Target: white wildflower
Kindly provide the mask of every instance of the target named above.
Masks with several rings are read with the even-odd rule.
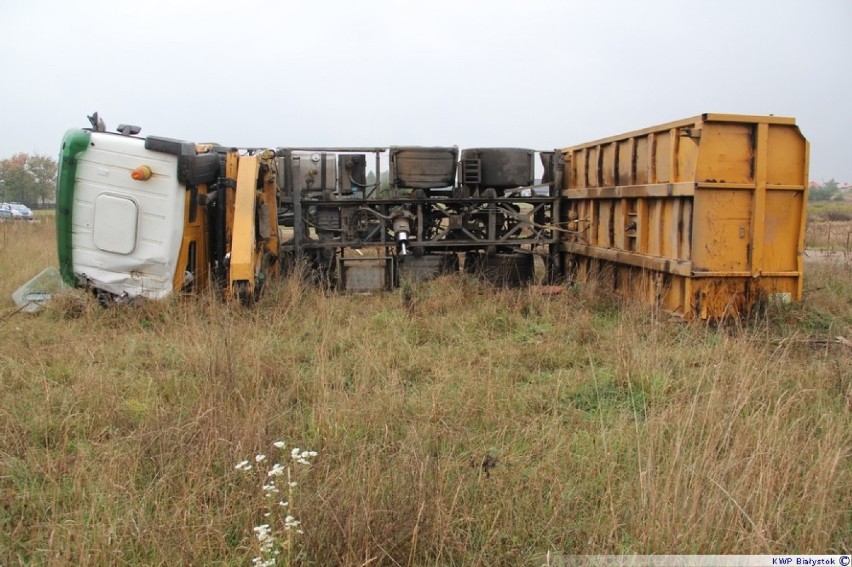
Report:
[[[262,555],[270,553],[275,545],[275,539],[271,533],[269,524],[263,524],[253,528],[256,534],[256,537],[260,545],[259,549]]]
[[[269,522],[253,527],[259,553],[251,562],[254,567],[275,567],[276,558],[282,554],[282,550],[288,551],[295,533],[302,534],[301,521],[291,514],[287,514],[283,519],[283,527],[287,532],[286,546],[281,540],[282,534],[275,531],[270,525],[279,526],[284,513],[293,511],[288,501],[278,499],[278,507],[285,509],[280,512],[273,512],[273,498],[277,499],[284,498],[278,495],[286,489],[291,496],[299,485],[297,481],[291,478],[292,465],[280,463],[281,457],[269,459],[266,454],[256,454],[254,460],[260,470],[260,463],[269,462],[269,465],[263,465],[267,472],[267,478],[262,486],[263,496],[269,500],[262,513],[263,521]],[[319,454],[315,451],[303,450],[297,447],[290,449],[291,460],[302,465],[312,465],[311,460]],[[234,467],[238,470],[245,471],[251,470],[253,466],[250,460],[243,460]],[[283,452],[287,447],[284,441],[274,441],[271,446]],[[274,477],[281,477],[285,475],[286,479],[282,479],[280,486],[276,484],[278,480]],[[285,480],[287,481],[287,488],[282,487]]]
[[[285,529],[288,530],[295,528],[298,528],[301,522],[291,515],[287,515],[284,520],[285,524]]]
[[[318,452],[312,451],[302,451],[296,448],[291,451],[291,458],[300,464],[307,465],[311,465],[309,459],[316,456]]]

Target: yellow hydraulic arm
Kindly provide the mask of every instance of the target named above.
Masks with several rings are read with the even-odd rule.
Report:
[[[252,303],[257,296],[262,286],[267,280],[276,276],[278,271],[278,245],[276,191],[271,165],[274,157],[274,152],[266,151],[258,155],[243,155],[238,157],[236,176],[236,184],[230,226],[230,256],[228,284],[228,295],[244,303]]]

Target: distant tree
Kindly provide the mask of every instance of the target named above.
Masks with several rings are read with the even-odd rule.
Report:
[[[839,196],[841,196],[838,184],[833,178],[820,186],[810,190],[808,200],[811,201],[826,201],[835,199]]]
[[[389,173],[387,170],[380,173],[380,179],[379,190],[383,190],[385,191],[389,189]],[[376,174],[372,171],[368,171],[366,178],[366,182],[369,188],[376,184]]]
[[[35,155],[31,156],[25,153],[19,153],[7,159],[0,160],[0,198],[4,201],[17,201],[29,205],[45,202],[54,198],[57,169],[56,161],[49,156]]]
[[[0,161],[0,176],[3,198],[4,201],[18,201],[26,203],[33,192],[34,180],[27,171],[26,166],[29,156],[24,153],[18,153],[10,158]]]
[[[35,182],[34,190],[36,195],[40,200],[41,204],[44,204],[46,200],[53,200],[55,196],[57,169],[57,164],[55,160],[48,156],[38,155],[34,155],[27,161],[27,168]]]

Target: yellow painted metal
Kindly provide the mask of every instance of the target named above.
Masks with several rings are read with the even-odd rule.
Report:
[[[277,276],[279,267],[277,261],[279,249],[276,184],[272,167],[275,152],[267,151],[257,155],[239,157],[236,179],[236,189],[233,200],[230,244],[229,285],[228,291],[230,296],[248,302],[252,301],[260,285]]]
[[[747,311],[757,302],[771,295],[799,301],[802,293],[804,235],[808,180],[808,145],[791,117],[706,114],[560,150],[565,161],[563,195],[567,198],[573,232],[561,246],[573,262],[579,279],[598,277],[626,295],[637,296],[688,317],[715,318]]]
[[[209,236],[206,207],[198,205],[197,195],[206,194],[208,190],[206,183],[196,187],[196,191],[186,191],[186,197],[184,219],[184,231],[174,279],[174,291],[191,290],[204,290],[210,282]],[[192,283],[187,281],[187,273],[192,273]]]
[[[192,188],[187,188],[185,193],[184,226],[182,240],[173,282],[173,290],[178,291],[198,291],[205,290],[210,282],[210,250],[207,208],[199,204],[199,196],[207,194],[209,189],[208,184],[200,184]],[[196,146],[196,151],[201,154],[210,151],[210,147]]]
[[[260,284],[278,276],[279,268],[278,264],[279,244],[275,175],[273,170],[274,152],[269,151],[253,156],[242,156],[238,150],[231,150],[225,156],[225,217],[224,236],[225,254],[229,258],[226,297],[252,301]],[[201,184],[186,192],[186,200],[183,237],[173,283],[175,291],[202,291],[211,283],[210,264],[209,221],[206,207],[198,204],[198,195],[208,193],[207,184]],[[191,280],[186,276],[189,272],[194,276]]]
[[[232,295],[236,292],[253,295],[256,277],[259,267],[256,255],[256,191],[259,168],[259,158],[255,156],[240,156],[239,161],[233,211],[233,219],[231,241],[231,252],[229,268],[229,291]],[[235,290],[235,285],[241,288]]]

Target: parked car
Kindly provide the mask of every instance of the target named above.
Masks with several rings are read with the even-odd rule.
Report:
[[[21,213],[13,208],[8,204],[4,203],[0,203],[0,220],[15,220],[21,218]]]
[[[34,220],[34,214],[30,208],[23,204],[22,203],[8,203],[13,210],[17,210],[21,215],[24,220]]]
[[[18,203],[12,202],[14,203],[8,203],[6,204],[11,210],[13,214],[12,218],[20,220],[34,220],[34,215],[31,209],[30,209],[25,205]]]

